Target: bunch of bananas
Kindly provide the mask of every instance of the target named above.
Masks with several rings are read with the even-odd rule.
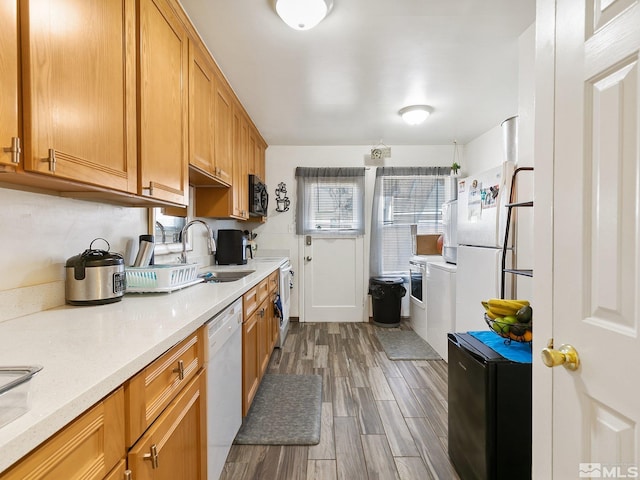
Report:
[[[492,319],[502,318],[506,316],[515,316],[521,308],[530,305],[529,301],[525,300],[516,300],[491,298],[487,301],[483,301],[481,302],[486,311],[487,315]]]

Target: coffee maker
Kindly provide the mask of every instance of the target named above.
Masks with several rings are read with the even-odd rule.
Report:
[[[219,229],[218,234],[216,256],[217,263],[220,265],[242,265],[247,263],[247,256],[246,252],[248,247],[248,241],[246,236],[242,230],[232,229]]]

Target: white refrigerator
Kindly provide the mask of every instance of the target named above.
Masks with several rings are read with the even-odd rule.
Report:
[[[500,297],[502,262],[502,251],[505,232],[509,197],[514,166],[513,162],[503,162],[500,166],[458,180],[457,250],[456,303],[455,331],[460,332],[488,329],[484,319],[484,310],[480,302],[487,299]],[[507,269],[510,265],[510,255],[507,254]],[[511,284],[507,284],[505,292],[509,290]]]

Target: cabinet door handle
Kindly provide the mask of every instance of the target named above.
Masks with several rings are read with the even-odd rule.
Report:
[[[179,360],[178,363],[178,367],[172,370],[173,373],[178,373],[178,376],[180,380],[183,380],[184,378],[184,364],[182,360]]]
[[[51,148],[48,151],[48,155],[47,159],[43,160],[49,163],[49,171],[53,173],[55,173],[56,169],[56,158],[55,149]]]
[[[261,318],[264,318],[265,313],[265,309],[264,307],[260,310],[259,314]]]
[[[149,196],[153,196],[153,182],[150,182],[149,185],[149,187],[142,187],[142,191],[144,192],[147,191]]]
[[[20,163],[20,156],[21,152],[20,141],[19,137],[11,137],[11,146],[3,149],[4,152],[11,153],[11,162],[16,164]]]
[[[159,464],[159,457],[157,448],[156,444],[152,444],[150,448],[150,453],[144,454],[142,459],[151,461],[151,464],[153,469],[157,469]]]
[[[133,480],[132,473],[132,471],[130,470],[126,470],[124,473],[124,480]]]

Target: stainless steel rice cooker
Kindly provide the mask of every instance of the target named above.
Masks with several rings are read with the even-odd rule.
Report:
[[[66,280],[65,286],[66,294],[66,303],[73,305],[97,305],[113,303],[121,300],[126,289],[126,279],[124,259],[122,255],[109,252],[110,246],[106,240],[99,238],[92,241],[89,248],[82,253],[68,259],[65,264]],[[93,245],[96,240],[103,240],[107,245],[107,250],[94,249]]]

